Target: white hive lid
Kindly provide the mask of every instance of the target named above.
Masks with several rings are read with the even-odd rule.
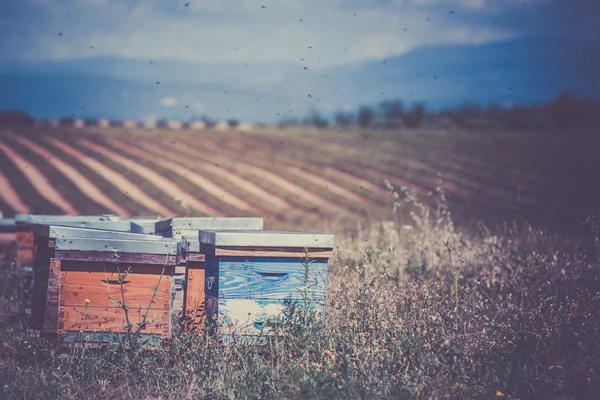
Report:
[[[86,238],[90,239],[95,238],[110,238],[124,240],[139,240],[158,241],[164,238],[160,237],[160,236],[111,230],[96,229],[50,225],[42,224],[34,224],[33,229],[34,235],[51,238]]]
[[[335,240],[334,235],[311,232],[289,231],[251,231],[247,230],[243,231],[225,230],[201,230],[199,233],[199,240],[202,244],[211,245],[218,247],[268,247],[279,248],[283,247],[304,248],[323,248],[332,249],[335,244]]]
[[[169,218],[157,222],[155,232],[178,231],[189,233],[190,231],[207,230],[241,229],[254,230],[260,230],[264,229],[264,222],[262,218]]]

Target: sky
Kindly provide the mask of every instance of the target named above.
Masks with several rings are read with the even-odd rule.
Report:
[[[425,48],[451,46],[479,46],[507,41],[521,41],[540,38],[584,41],[600,39],[600,2],[592,0],[238,0],[0,0],[0,71],[8,72],[34,70],[39,74],[60,72],[106,74],[114,78],[135,81],[147,76],[147,84],[156,80],[146,67],[124,61],[142,61],[164,67],[157,75],[164,81],[212,85],[205,93],[227,90],[245,92],[249,98],[258,93],[269,92],[293,76],[297,86],[315,86],[315,81],[289,71],[320,73],[360,70],[364,66],[407,55]],[[174,87],[171,94],[166,88],[156,100],[157,106],[171,108],[184,103],[196,104],[195,111],[201,112],[207,100],[191,94],[182,92]],[[117,60],[117,66],[91,68],[85,60]],[[356,98],[346,104],[336,98],[323,108],[352,107],[360,100]],[[260,74],[246,74],[235,67],[262,67]],[[291,95],[282,90],[278,99],[273,98],[273,103],[284,101]],[[353,81],[335,82],[337,86],[353,86]],[[443,88],[447,95],[454,96],[449,85]],[[431,64],[448,61],[432,57]],[[6,98],[0,105],[11,105]],[[438,94],[427,92],[433,99]],[[136,110],[135,117],[144,111]],[[352,93],[361,93],[360,87]]]

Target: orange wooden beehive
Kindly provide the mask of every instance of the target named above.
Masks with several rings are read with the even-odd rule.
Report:
[[[45,336],[58,338],[66,342],[110,342],[130,333],[136,333],[138,339],[149,339],[154,345],[170,337],[173,292],[172,277],[176,262],[178,245],[175,240],[152,235],[40,225],[36,225],[34,229],[38,250],[35,260],[36,274],[31,324],[32,328],[40,330]]]

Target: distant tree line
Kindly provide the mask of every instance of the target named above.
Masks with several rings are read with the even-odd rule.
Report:
[[[280,127],[300,125],[322,128],[332,125],[342,128],[356,127],[363,128],[396,129],[405,128],[409,129],[426,128],[451,129],[508,130],[564,130],[568,129],[587,130],[595,128],[597,115],[600,115],[600,101],[587,98],[577,99],[567,90],[548,103],[532,106],[517,105],[506,108],[493,103],[485,108],[474,104],[466,104],[454,109],[432,112],[427,111],[424,104],[414,104],[406,108],[402,101],[386,101],[376,106],[361,106],[354,112],[336,112],[331,121],[316,111],[310,111],[303,120],[289,119],[281,121]]]
[[[596,129],[596,119],[600,112],[600,101],[587,98],[576,99],[569,91],[564,91],[548,103],[532,106],[517,105],[509,107],[492,104],[484,108],[473,104],[468,104],[452,109],[435,112],[427,111],[424,104],[416,104],[406,107],[402,101],[386,101],[376,106],[362,106],[353,112],[336,112],[331,119],[324,116],[316,110],[312,110],[303,118],[290,118],[280,121],[279,126],[311,126],[319,128],[326,128],[333,125],[341,128],[414,129],[420,128],[443,129],[511,130],[589,130]],[[0,111],[0,126],[30,126],[36,122],[28,113],[18,110]],[[216,122],[205,116],[190,119],[205,122],[208,127],[214,126]],[[65,117],[60,119],[62,125],[69,125],[76,119],[72,117]],[[85,118],[86,125],[92,125],[98,119],[92,118]],[[158,126],[167,125],[167,120],[163,118],[157,121]],[[230,126],[235,126],[240,122],[233,119],[227,121]],[[110,121],[110,125],[117,126],[119,121]]]

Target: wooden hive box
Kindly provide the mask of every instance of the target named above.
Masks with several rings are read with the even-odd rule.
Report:
[[[16,214],[15,217],[15,222],[17,233],[17,255],[16,262],[17,266],[31,266],[34,255],[34,237],[32,229],[33,225],[37,223],[48,223],[72,226],[86,227],[91,223],[110,221],[115,221],[118,217],[109,215],[95,216],[49,215]]]
[[[39,247],[35,259],[36,277],[31,322],[31,327],[41,331],[45,336],[58,338],[67,343],[83,340],[90,342],[108,342],[126,333],[127,318],[135,330],[146,314],[146,325],[140,330],[141,338],[149,338],[154,345],[170,337],[172,299],[173,295],[172,280],[173,269],[176,262],[177,241],[159,236],[93,229],[85,229],[37,224],[34,228],[35,237]],[[123,301],[129,310],[127,314],[122,307]]]
[[[274,231],[201,231],[199,235],[200,247],[206,258],[206,272],[207,316],[220,338],[226,343],[239,340],[246,343],[260,343],[272,330],[270,325],[275,321],[289,323],[300,309],[314,313],[315,319],[324,321],[327,286],[328,262],[334,246],[334,239],[332,235],[304,232]],[[306,248],[312,261],[306,263]]]
[[[167,237],[172,237],[181,243],[181,258],[176,268],[175,277],[175,285],[176,291],[174,309],[175,315],[185,315],[187,329],[195,330],[202,326],[203,322],[205,298],[204,293],[204,255],[200,253],[198,245],[199,231],[203,229],[260,230],[264,230],[264,222],[262,218],[171,218],[156,222],[155,233]],[[183,244],[192,246],[186,249]],[[190,255],[185,258],[185,254]]]
[[[17,226],[14,218],[0,218],[0,248],[12,247],[16,247],[17,237]]]

